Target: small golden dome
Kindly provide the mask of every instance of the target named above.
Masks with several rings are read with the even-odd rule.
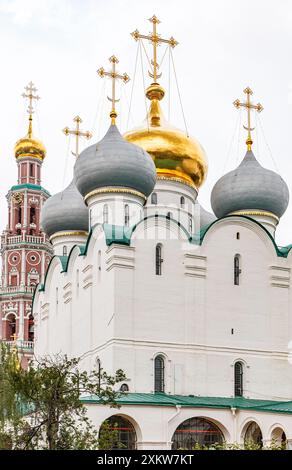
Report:
[[[16,159],[26,158],[29,157],[36,158],[42,161],[46,155],[46,149],[41,141],[33,137],[32,132],[31,120],[29,126],[27,135],[16,142],[14,149]]]
[[[164,97],[164,90],[158,83],[152,83],[146,91],[146,95],[151,101],[150,109],[147,118],[142,126],[126,133],[124,139],[141,147],[151,155],[155,163],[158,178],[167,178],[184,182],[198,189],[202,184],[206,177],[208,168],[206,155],[199,142],[185,134],[184,132],[173,127],[165,120],[159,102]]]

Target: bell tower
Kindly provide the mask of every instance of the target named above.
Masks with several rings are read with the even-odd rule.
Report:
[[[12,343],[17,346],[23,359],[24,365],[33,352],[34,328],[33,318],[31,312],[31,302],[35,286],[44,280],[45,272],[52,255],[52,249],[46,235],[40,228],[40,217],[43,204],[50,195],[48,191],[41,186],[41,174],[42,164],[46,154],[45,148],[41,141],[34,137],[32,126],[34,109],[33,102],[39,100],[35,86],[30,81],[22,96],[29,102],[27,111],[29,116],[28,130],[25,137],[17,141],[14,151],[18,169],[18,183],[10,188],[6,197],[8,205],[8,224],[1,237],[2,272],[0,294],[0,337],[3,341]]]

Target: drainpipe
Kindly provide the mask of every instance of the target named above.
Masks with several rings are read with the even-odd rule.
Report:
[[[181,405],[176,405],[176,410],[174,414],[168,419],[166,426],[166,438],[167,438],[169,423],[180,414],[181,410]]]
[[[232,407],[230,408],[233,418],[233,442],[231,443],[236,443],[237,441],[237,409],[236,407]]]

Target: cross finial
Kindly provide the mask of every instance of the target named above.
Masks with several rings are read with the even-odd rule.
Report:
[[[149,35],[144,35],[139,33],[137,29],[133,32],[131,34],[136,41],[140,39],[146,39],[150,41],[153,47],[153,59],[151,60],[151,64],[153,68],[151,73],[149,70],[150,77],[153,78],[154,83],[157,83],[157,81],[162,75],[158,73],[159,65],[157,61],[157,47],[162,43],[168,44],[169,46],[173,48],[179,44],[172,36],[168,39],[161,38],[157,33],[157,26],[161,21],[154,15],[148,20],[152,23],[153,27],[152,33],[149,33]]]
[[[107,77],[111,78],[112,82],[112,97],[107,97],[110,102],[111,100],[112,106],[112,108],[110,114],[113,126],[115,124],[115,120],[117,116],[117,111],[116,113],[115,105],[119,100],[120,99],[116,99],[116,80],[119,79],[126,83],[130,80],[130,78],[126,72],[122,75],[120,75],[116,70],[116,64],[119,62],[116,56],[112,55],[109,59],[109,60],[112,65],[112,70],[108,72],[102,67],[97,70],[98,75],[102,78]]]
[[[16,333],[15,332],[12,336],[11,334],[11,338],[15,345],[17,338],[18,338]]]
[[[79,138],[82,137],[89,139],[93,136],[92,135],[89,131],[82,131],[80,128],[80,123],[82,123],[82,120],[78,115],[73,119],[75,123],[76,121],[76,128],[74,129],[70,129],[67,127],[64,128],[63,131],[66,136],[71,135],[75,135],[76,139],[76,142],[75,153],[71,152],[75,155],[77,159],[79,155]]]
[[[255,105],[251,103],[250,98],[250,97],[253,93],[253,91],[248,87],[244,88],[244,92],[247,96],[247,99],[245,103],[241,103],[239,99],[235,100],[233,104],[238,109],[241,107],[245,107],[247,111],[248,122],[247,126],[242,126],[248,131],[248,135],[246,141],[248,151],[251,151],[251,147],[253,143],[251,136],[251,132],[256,128],[252,128],[251,125],[251,110],[254,109],[258,112],[260,112],[264,109],[262,105],[259,103]]]
[[[28,106],[27,111],[29,115],[29,122],[28,137],[31,138],[32,136],[32,115],[34,112],[33,101],[36,100],[36,101],[40,99],[39,95],[34,94],[37,92],[37,89],[31,80],[28,85],[25,87],[25,91],[22,95],[23,98],[28,99]]]

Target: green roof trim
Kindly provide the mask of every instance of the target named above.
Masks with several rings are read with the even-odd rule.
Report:
[[[58,256],[61,262],[62,267],[62,271],[66,271],[67,270],[67,266],[68,256]]]
[[[287,257],[292,247],[292,244],[285,247],[281,247],[276,244],[275,240],[269,231],[260,223],[254,219],[250,217],[241,215],[228,215],[217,219],[208,225],[204,226],[198,233],[193,236],[191,242],[197,244],[201,245],[203,241],[205,236],[210,228],[218,222],[222,220],[235,217],[239,217],[250,221],[259,226],[264,231],[265,231],[268,236],[272,242],[274,246],[277,256],[282,257]]]
[[[132,229],[132,228],[124,226],[115,225],[107,224],[103,224],[103,228],[105,236],[107,246],[111,246],[113,243],[118,244],[126,245],[129,246],[131,241]]]
[[[251,399],[240,397],[204,397],[189,395],[190,396],[178,395],[169,395],[162,393],[125,393],[116,399],[119,405],[133,405],[156,406],[175,406],[199,408],[218,408],[225,409],[236,408],[244,410],[248,409],[258,411],[284,413],[292,414],[292,401],[279,401]],[[82,403],[87,404],[98,404],[100,401],[97,396],[89,396],[81,399]]]
[[[49,192],[43,187],[38,185],[26,183],[27,184],[21,184],[12,186],[10,190],[12,191],[24,189],[28,189],[41,191],[45,192],[48,196],[51,196]]]

